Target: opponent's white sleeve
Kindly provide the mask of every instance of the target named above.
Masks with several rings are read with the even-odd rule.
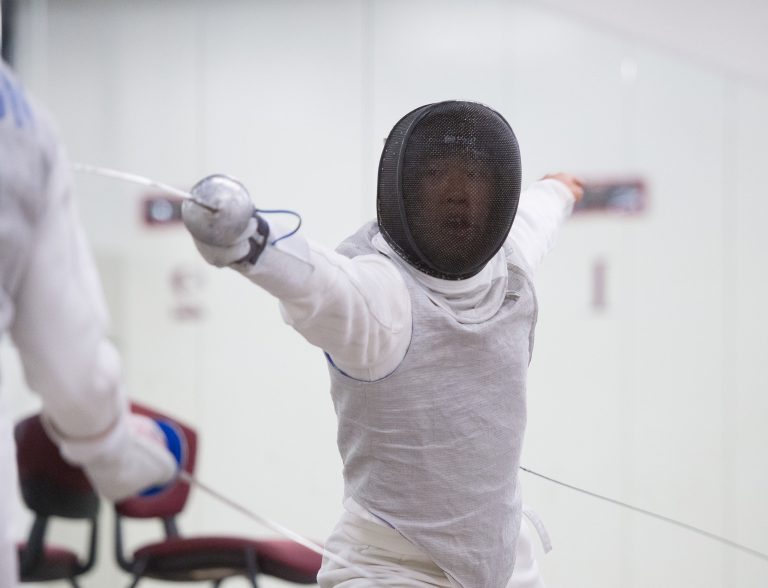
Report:
[[[367,381],[380,379],[393,371],[405,355],[411,337],[411,300],[405,283],[399,272],[387,258],[379,254],[359,256],[351,259],[307,240],[297,234],[264,249],[256,264],[238,264],[233,267],[279,299],[283,318],[310,342],[326,351],[339,369],[351,377]],[[282,234],[271,221],[271,234]]]
[[[94,264],[75,211],[69,188],[69,171],[66,159],[57,151],[51,161],[51,173],[47,187],[49,194],[48,205],[35,229],[24,274],[15,297],[15,315],[10,334],[19,350],[26,378],[31,388],[43,397],[44,412],[50,415],[63,435],[74,437],[89,437],[109,430],[126,410],[125,400],[119,390],[120,363],[117,353],[106,337],[108,316]]]
[[[557,179],[544,179],[533,184],[521,194],[515,219],[505,245],[508,258],[512,256],[531,274],[535,273],[544,257],[554,246],[557,234],[563,222],[570,214],[573,208],[574,196],[568,187]]]
[[[165,440],[155,421],[129,413],[127,399],[120,387],[120,359],[107,337],[108,315],[96,269],[75,211],[70,189],[68,161],[58,149],[53,149],[50,163],[50,175],[46,184],[48,205],[34,229],[23,275],[14,298],[16,303],[11,335],[17,346],[29,387],[42,397],[44,418],[50,435],[59,446],[62,454],[68,461],[81,465],[98,491],[109,500],[121,500],[151,486],[168,482],[174,477],[178,466],[165,445]]]

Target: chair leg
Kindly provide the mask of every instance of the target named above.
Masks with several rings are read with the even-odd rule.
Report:
[[[73,588],[80,588],[80,586],[78,582],[77,581],[76,577],[73,576],[69,578],[69,581],[72,587]]]
[[[132,581],[128,588],[135,588],[139,583],[147,566],[148,562],[146,559],[144,559],[134,563],[132,571],[133,577]]]
[[[258,568],[255,551],[252,549],[247,549],[245,553],[245,559],[247,572],[253,588],[259,588],[257,578],[258,572]]]

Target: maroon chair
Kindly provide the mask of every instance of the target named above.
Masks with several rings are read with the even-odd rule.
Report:
[[[20,578],[22,582],[36,582],[54,580],[67,580],[74,588],[78,588],[77,578],[91,569],[96,557],[99,499],[82,470],[64,461],[57,447],[46,434],[38,414],[18,423],[15,428],[19,479],[23,500],[35,516],[27,541],[18,545]],[[65,547],[51,545],[46,542],[47,525],[51,517],[86,520],[90,523],[89,544],[85,558],[81,558],[76,552]]]
[[[254,588],[258,588],[257,576],[264,573],[296,584],[315,584],[322,557],[301,545],[288,540],[256,540],[238,537],[218,536],[182,537],[175,519],[184,509],[191,489],[187,483],[179,480],[155,496],[131,498],[116,504],[116,557],[119,565],[134,576],[129,588],[134,588],[142,578],[184,582],[197,581],[211,581],[216,588],[227,578],[241,576],[248,578]],[[162,519],[165,535],[162,540],[142,546],[135,550],[130,558],[125,556],[122,525],[125,518],[142,519]],[[185,445],[182,452],[182,468],[192,476],[195,470],[198,440],[195,430],[181,422],[141,405],[132,404],[133,412],[171,423],[183,434]]]

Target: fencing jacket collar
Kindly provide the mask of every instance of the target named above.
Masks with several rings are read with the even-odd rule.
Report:
[[[500,249],[478,274],[463,280],[447,280],[428,275],[418,270],[400,258],[390,247],[379,232],[372,238],[372,244],[377,250],[402,267],[422,286],[427,296],[433,303],[442,308],[461,323],[468,324],[484,322],[494,316],[502,305],[507,288],[508,275],[504,248]]]

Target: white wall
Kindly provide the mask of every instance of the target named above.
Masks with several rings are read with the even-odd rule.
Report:
[[[456,1],[151,2],[37,1],[23,5],[18,50],[20,75],[56,114],[73,159],[123,169],[187,188],[206,173],[226,172],[244,179],[259,206],[295,208],[303,213],[307,235],[332,246],[374,213],[375,172],[383,137],[401,115],[418,105],[447,98],[476,99],[496,107],[509,119],[521,140],[526,182],[559,168],[593,177],[640,175],[649,183],[648,212],[635,218],[589,216],[571,219],[537,279],[541,310],[529,387],[530,413],[524,464],[547,474],[662,513],[768,551],[765,462],[768,370],[762,360],[768,316],[761,303],[768,293],[764,256],[768,239],[761,225],[767,205],[762,173],[768,122],[768,89],[533,2]],[[296,530],[323,539],[340,511],[340,463],[335,450],[335,425],[323,356],[282,324],[274,301],[237,276],[204,266],[181,228],[146,229],[138,219],[140,188],[91,177],[77,177],[76,184],[84,218],[100,263],[131,395],[187,419],[202,432],[199,476],[221,491]],[[700,586],[765,586],[768,566],[706,540],[524,475],[526,498],[547,521],[556,549],[540,562],[551,586],[591,587]],[[183,531],[261,535],[266,532],[210,499],[196,495],[182,521]],[[607,308],[591,307],[593,267],[600,261],[607,270]],[[110,540],[105,538],[102,567],[85,585],[115,585]],[[177,320],[175,313],[182,304],[203,309],[200,320]],[[183,276],[189,291],[173,293],[172,276]],[[20,387],[12,369],[6,386]],[[11,395],[18,412],[26,399]],[[156,532],[135,531],[137,540]]]

